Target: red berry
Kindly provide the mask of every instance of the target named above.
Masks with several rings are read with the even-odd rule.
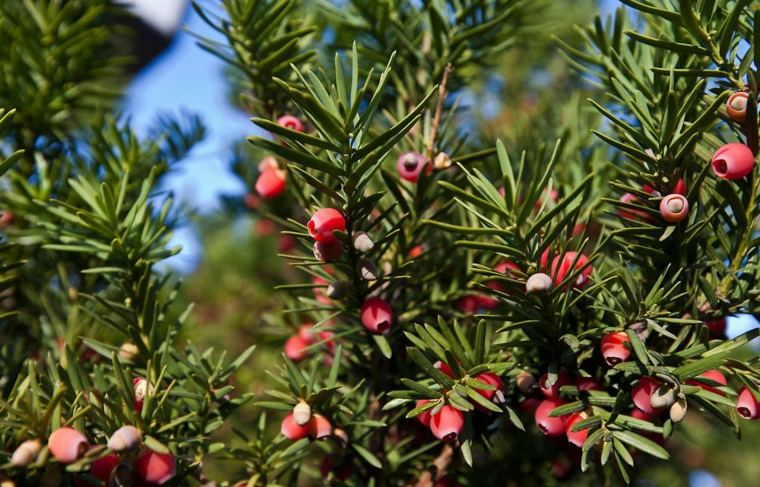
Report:
[[[286,185],[286,174],[284,171],[277,169],[269,169],[260,173],[255,184],[255,191],[263,198],[274,198],[280,195],[284,192]]]
[[[725,317],[722,317],[707,321],[706,321],[711,337],[716,338],[725,338],[726,328],[727,326]]]
[[[571,431],[572,426],[577,422],[588,418],[588,413],[581,411],[570,415],[567,420],[566,425],[566,434],[569,442],[581,448],[589,435],[588,428],[585,428],[577,432]]]
[[[577,271],[580,271],[572,285],[577,288],[581,288],[586,285],[593,270],[592,266],[589,264],[589,260],[585,255],[570,251],[560,256],[556,256],[552,261],[551,274],[553,277],[555,286],[559,286],[562,281],[569,275]],[[573,261],[576,264],[573,266]]]
[[[560,480],[566,479],[572,472],[573,468],[572,464],[569,459],[563,456],[557,456],[552,463],[550,468],[552,475],[556,478]]]
[[[625,332],[612,332],[614,333],[609,333],[602,338],[600,345],[602,355],[609,366],[613,366],[619,363],[624,362],[631,356],[631,350],[625,345],[630,344],[630,340],[628,336]]]
[[[304,359],[308,356],[308,348],[310,344],[302,339],[300,335],[292,335],[285,343],[284,348],[284,352],[287,358],[295,362],[298,362]]]
[[[313,253],[316,259],[322,262],[331,262],[336,260],[341,256],[343,247],[341,241],[337,241],[326,243],[316,241],[313,246]]]
[[[258,196],[250,193],[248,193],[244,195],[243,201],[246,207],[251,210],[256,209],[259,205],[260,201]]]
[[[565,433],[566,416],[552,417],[548,415],[556,408],[567,403],[558,399],[545,399],[540,403],[535,411],[534,416],[535,422],[539,429],[544,435],[551,436],[559,436]]]
[[[393,317],[392,310],[389,304],[383,299],[379,297],[368,297],[361,306],[360,315],[363,326],[372,333],[381,334],[389,330],[391,326]]]
[[[488,295],[484,294],[479,294],[474,297],[476,303],[478,307],[485,309],[493,309],[499,305],[498,299]],[[488,287],[492,288],[493,283],[488,283]],[[499,283],[494,283],[497,285]]]
[[[309,434],[309,425],[298,425],[295,420],[293,414],[289,413],[283,420],[281,424],[281,432],[288,440],[295,441],[304,438]]]
[[[420,256],[424,253],[424,248],[420,245],[416,245],[409,250],[408,255],[413,259],[414,259]]]
[[[550,247],[547,247],[542,253],[540,257],[540,269],[544,270],[548,269],[548,267],[549,259],[551,255],[550,251]]]
[[[327,479],[331,471],[334,473],[336,479],[343,481],[347,480],[354,472],[350,463],[346,462],[336,468],[333,463],[330,457],[326,456],[323,460],[320,466],[320,472],[323,478]]]
[[[645,220],[650,220],[650,215],[646,211],[642,210],[633,209],[628,207],[620,207],[618,210],[619,217],[632,220],[640,219]],[[622,203],[634,204],[639,203],[639,198],[634,195],[630,193],[625,193],[619,198]]]
[[[522,412],[526,413],[533,414],[542,401],[542,400],[534,397],[530,397],[522,400],[519,404],[519,408]]]
[[[488,390],[484,389],[480,389],[475,386],[474,388],[480,395],[493,402],[500,403],[504,399],[502,390],[504,387],[504,383],[499,376],[491,372],[486,372],[476,376],[475,379],[484,383],[495,387],[495,389]]]
[[[746,120],[748,100],[749,97],[747,92],[733,92],[728,99],[726,105],[726,110],[728,115],[731,120],[737,123],[742,123]]]
[[[116,455],[111,453],[93,461],[90,467],[89,475],[97,478],[107,484],[110,478],[111,473],[115,467],[119,464],[119,457]]]
[[[328,419],[323,416],[319,414],[313,414],[311,419],[308,424],[308,429],[309,435],[318,440],[326,437],[331,435],[333,429],[332,425]]]
[[[749,147],[741,143],[728,143],[717,150],[712,157],[712,171],[719,177],[726,179],[733,180],[740,179],[752,172],[755,163],[753,153]]]
[[[138,458],[135,465],[135,473],[137,478],[145,482],[156,485],[161,485],[169,481],[175,476],[176,470],[176,463],[174,455],[170,453],[161,453],[150,450],[145,450]]]
[[[548,378],[548,373],[543,374],[540,378],[538,383],[541,391],[546,398],[551,399],[556,399],[560,397],[560,389],[562,386],[571,384],[570,378],[568,376],[565,372],[559,372],[557,380],[551,386],[547,384]]]
[[[88,448],[87,438],[81,432],[69,427],[60,427],[51,433],[48,439],[48,447],[50,452],[60,463],[69,464],[79,460]]]
[[[605,389],[602,384],[594,378],[590,377],[580,377],[576,379],[575,384],[579,391],[590,391],[595,390],[600,391]]]
[[[278,118],[277,121],[278,125],[288,129],[300,132],[304,132],[304,127],[302,122],[296,117],[292,115],[285,115]]]
[[[736,409],[738,414],[743,418],[749,420],[760,418],[760,403],[748,388],[744,387],[740,392],[737,400]]]
[[[432,171],[432,167],[426,160],[422,154],[415,152],[407,152],[400,155],[397,161],[397,169],[400,177],[412,183],[416,183],[422,170],[425,169],[427,175]]]
[[[286,254],[291,252],[295,249],[297,244],[297,240],[292,236],[287,234],[284,234],[279,237],[277,249],[278,249],[278,252]]]
[[[632,388],[632,400],[636,407],[645,413],[653,415],[658,415],[662,410],[662,408],[654,408],[651,404],[651,395],[660,387],[661,383],[659,380],[651,377],[640,377],[638,384]]]
[[[720,390],[715,386],[711,385],[713,382],[719,384],[719,386],[727,386],[727,379],[719,370],[709,370],[692,379],[687,380],[686,383],[690,385],[697,386],[707,391],[717,394],[721,396],[725,396],[724,392]],[[707,381],[711,381],[710,384],[697,379],[707,379]]]
[[[429,409],[416,416],[417,420],[421,422],[423,425],[428,426],[430,425],[431,415],[431,410]],[[416,402],[415,408],[419,408],[431,401],[427,399],[421,399]]]
[[[685,196],[687,192],[687,190],[685,182],[683,178],[679,178],[674,187],[672,193],[677,194],[679,194]]]
[[[455,408],[449,405],[444,405],[436,415],[431,416],[430,427],[434,436],[440,440],[449,441],[456,439],[459,435],[464,425],[464,417],[462,412]]]
[[[457,306],[459,310],[463,313],[468,314],[472,314],[476,312],[478,307],[478,300],[475,296],[469,295],[460,297],[457,301]]]
[[[338,210],[331,208],[324,208],[315,212],[312,216],[307,225],[308,231],[312,238],[318,242],[325,243],[337,242],[338,238],[334,234],[335,231],[345,232],[346,228],[346,223],[344,217]]]
[[[453,373],[452,369],[448,364],[439,360],[433,363],[434,367],[446,375],[453,378]]]
[[[638,408],[634,407],[629,415],[634,418],[646,421],[650,421],[656,417],[656,415],[654,414],[647,413],[643,411]]]
[[[689,211],[689,203],[685,196],[678,194],[670,194],[662,199],[659,207],[661,216],[666,222],[673,223],[677,223],[684,220],[687,216]]]

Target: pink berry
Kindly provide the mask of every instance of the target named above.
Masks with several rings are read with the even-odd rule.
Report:
[[[390,329],[393,318],[392,310],[389,304],[383,299],[379,297],[368,297],[361,306],[360,315],[362,324],[370,333],[380,334],[384,333]]]
[[[432,170],[432,166],[427,162],[422,154],[415,152],[407,152],[400,155],[397,161],[397,169],[400,177],[410,182],[415,183],[418,181],[419,176],[424,168],[428,175]]]
[[[712,171],[719,177],[730,180],[740,179],[746,176],[752,172],[754,165],[754,156],[750,148],[744,144],[740,143],[728,143],[717,150],[712,157]]]
[[[587,427],[581,430],[576,432],[571,431],[573,424],[588,418],[588,413],[581,411],[570,415],[567,420],[566,425],[566,435],[569,442],[579,447],[582,447],[587,438],[589,433]]]
[[[671,194],[666,196],[661,200],[659,208],[661,216],[666,222],[675,223],[682,221],[687,217],[689,210],[689,203],[685,196],[678,194]]]
[[[651,404],[651,395],[661,386],[661,382],[657,379],[650,377],[642,377],[637,384],[632,390],[632,400],[636,407],[647,414],[658,415],[662,410],[662,408],[654,408]]]
[[[257,167],[261,173],[271,170],[278,170],[280,169],[276,159],[274,156],[265,156],[259,163]]]
[[[559,372],[557,380],[551,386],[547,384],[548,378],[548,373],[543,374],[539,379],[539,387],[543,395],[548,399],[556,399],[560,397],[560,389],[562,386],[571,384],[570,378],[568,376],[565,372]]]
[[[737,123],[742,123],[746,120],[748,100],[749,97],[747,92],[733,92],[728,99],[726,105],[726,110],[728,115],[731,120]]]
[[[333,430],[332,425],[328,419],[323,416],[319,414],[313,414],[311,419],[308,424],[308,431],[311,437],[318,440],[331,435]]]
[[[315,334],[313,330],[313,324],[309,323],[303,323],[298,330],[298,336],[305,342],[309,344],[314,344],[317,340]]]
[[[342,255],[343,246],[340,241],[337,241],[326,243],[316,241],[313,246],[313,253],[316,259],[322,262],[331,262],[337,260]]]
[[[161,485],[172,479],[176,473],[176,461],[174,456],[170,453],[161,453],[146,449],[138,458],[135,465],[135,474],[138,479],[153,485]]]
[[[294,362],[298,362],[304,359],[308,356],[308,348],[310,344],[302,339],[300,335],[292,335],[285,343],[284,348],[284,352],[287,358]]]
[[[284,171],[277,169],[269,169],[260,173],[255,184],[256,192],[263,198],[274,198],[280,195],[284,192],[286,185],[286,174]]]
[[[708,391],[725,397],[725,393],[714,386],[702,381],[698,380],[702,378],[720,385],[721,386],[727,386],[727,379],[720,371],[712,369],[714,370],[709,370],[692,379],[686,381],[687,384],[696,386]]]
[[[464,417],[461,411],[449,405],[444,405],[437,414],[431,416],[430,427],[434,436],[440,440],[449,441],[456,439],[459,435],[464,425]]]
[[[749,420],[760,418],[760,402],[755,397],[753,393],[748,388],[744,387],[741,391],[738,397],[736,407],[737,413],[743,418]]]
[[[431,415],[431,410],[429,409],[416,416],[417,420],[420,421],[423,425],[428,426],[430,425]],[[431,401],[426,399],[421,399],[416,402],[415,408],[419,408]]]
[[[309,425],[298,425],[292,413],[289,413],[283,420],[281,424],[281,432],[288,440],[295,441],[304,438],[309,434]]]
[[[609,333],[602,338],[600,345],[602,355],[609,366],[613,366],[619,363],[624,362],[630,357],[631,351],[626,345],[630,344],[630,340],[628,336],[625,332],[612,332],[614,333]]]
[[[593,270],[592,266],[589,263],[589,259],[584,255],[571,251],[559,256],[555,256],[552,262],[551,273],[553,277],[555,286],[559,286],[560,284],[568,275],[580,270],[580,272],[577,276],[572,284],[574,288],[581,288],[586,285]],[[575,266],[572,265],[575,260]]]
[[[278,125],[288,129],[300,132],[304,132],[304,127],[302,122],[296,117],[292,115],[285,115],[278,118],[277,121]]]
[[[539,429],[544,435],[551,436],[559,436],[565,433],[566,416],[552,417],[548,415],[556,408],[567,403],[558,399],[544,399],[538,406],[535,411],[534,416],[535,422]]]
[[[88,448],[87,438],[81,432],[69,427],[60,427],[51,433],[48,440],[48,447],[51,454],[60,462],[64,464],[69,464],[79,460]]]
[[[338,210],[331,208],[324,208],[315,212],[312,216],[307,225],[308,231],[312,238],[318,242],[325,243],[337,242],[338,238],[334,234],[335,231],[345,232],[346,228],[346,223],[344,217]]]

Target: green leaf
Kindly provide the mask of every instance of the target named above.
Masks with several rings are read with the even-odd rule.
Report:
[[[623,431],[615,431],[613,433],[614,437],[625,443],[634,447],[641,451],[661,459],[666,460],[670,459],[669,453],[662,447],[653,441],[643,436],[631,432]]]

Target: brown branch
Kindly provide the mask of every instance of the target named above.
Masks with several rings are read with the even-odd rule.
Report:
[[[447,94],[447,89],[448,79],[453,69],[452,63],[448,63],[445,68],[439,88],[436,109],[432,123],[431,130],[427,144],[426,151],[427,159],[431,164],[436,154],[436,140],[442,116],[443,104]]]
[[[416,483],[413,483],[414,487],[433,487],[436,481],[445,476],[448,468],[453,458],[454,448],[448,443],[446,443],[440,453],[432,463],[433,468],[429,468],[423,473],[420,476]]]

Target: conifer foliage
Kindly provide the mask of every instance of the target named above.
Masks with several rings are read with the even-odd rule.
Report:
[[[233,89],[258,130],[237,153],[232,168],[251,190],[246,196],[225,198],[228,206],[274,222],[282,233],[281,258],[301,276],[278,287],[287,306],[271,318],[286,336],[281,360],[266,371],[275,385],[258,397],[236,391],[231,380],[253,349],[230,361],[222,352],[177,346],[176,335],[192,309],[178,309],[176,279],[155,267],[173,253],[167,239],[183,213],[156,186],[205,133],[199,119],[161,119],[151,139],[140,140],[122,119],[91,99],[120,70],[118,57],[106,66],[92,61],[119,46],[98,33],[103,19],[124,14],[107,2],[41,0],[1,4],[0,40],[26,35],[0,68],[0,101],[17,109],[3,113],[2,274],[3,291],[2,342],[0,437],[8,452],[2,470],[15,479],[90,485],[203,485],[205,461],[232,461],[240,473],[221,480],[230,485],[294,485],[307,479],[333,484],[368,485],[545,485],[571,477],[590,485],[632,482],[646,459],[670,460],[669,440],[687,415],[701,415],[736,432],[760,415],[758,356],[744,348],[760,330],[726,338],[726,317],[758,314],[760,182],[756,174],[760,10],[748,0],[626,0],[613,16],[579,29],[576,38],[553,38],[590,98],[558,100],[545,116],[563,121],[501,140],[478,128],[479,84],[503,71],[498,60],[550,37],[549,2],[520,0],[345,1],[235,0],[193,2],[194,10],[227,42],[198,38],[198,45],[232,66]],[[239,406],[255,409],[259,422],[228,444],[211,437]]]

